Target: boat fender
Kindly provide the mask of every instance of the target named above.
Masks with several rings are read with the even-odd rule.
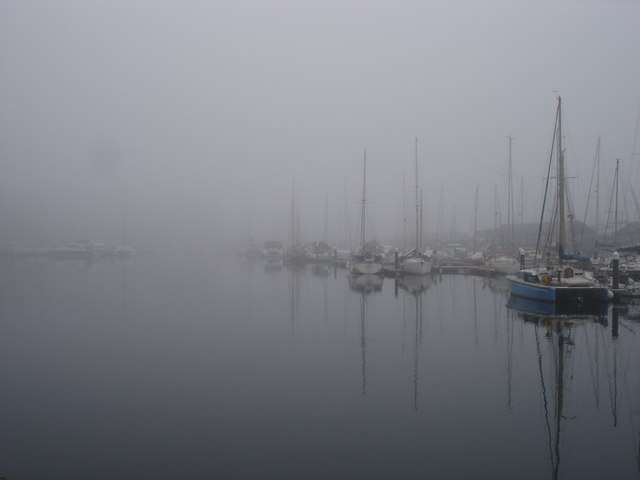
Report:
[[[572,268],[571,267],[567,267],[564,271],[564,278],[571,278],[574,276],[574,272]]]

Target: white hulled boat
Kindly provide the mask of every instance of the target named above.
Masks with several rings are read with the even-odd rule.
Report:
[[[357,254],[352,256],[351,267],[351,272],[356,275],[376,275],[382,273],[382,258],[374,252],[368,251],[365,236],[366,204],[366,149],[364,155],[363,184],[361,219],[361,247]]]
[[[418,165],[417,142],[416,138],[415,149],[415,174],[416,178],[415,193],[416,220],[415,229],[416,238],[415,247],[408,250],[399,257],[400,266],[404,274],[411,275],[427,275],[431,273],[433,263],[431,254],[420,250],[421,214],[421,206],[419,200]]]

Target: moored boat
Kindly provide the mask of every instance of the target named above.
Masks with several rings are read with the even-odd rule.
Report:
[[[351,265],[351,272],[355,275],[374,275],[381,274],[383,268],[382,257],[374,252],[368,249],[365,237],[366,203],[366,152],[365,150],[364,158],[362,202],[361,217],[361,244],[360,251],[356,254],[352,256]]]
[[[415,207],[416,211],[415,218],[415,246],[402,254],[399,258],[400,267],[403,274],[412,275],[427,275],[431,273],[433,264],[432,255],[421,250],[421,223],[422,211],[420,197],[419,193],[420,189],[418,181],[418,166],[417,137],[415,143],[415,175],[416,179],[415,190]]]
[[[284,251],[282,242],[278,240],[268,240],[264,242],[262,252],[263,257],[267,258],[271,257],[278,258],[282,258],[284,255]]]
[[[554,136],[557,148],[557,184],[555,205],[558,222],[558,256],[557,263],[540,268],[535,265],[531,268],[521,270],[513,275],[507,275],[508,284],[512,295],[540,301],[555,303],[601,303],[608,302],[613,298],[613,294],[606,285],[600,284],[593,276],[592,272],[587,272],[573,266],[573,262],[588,262],[589,258],[579,255],[565,253],[565,189],[564,152],[562,146],[562,134],[561,97],[558,101]],[[543,216],[541,216],[540,225],[542,227]]]

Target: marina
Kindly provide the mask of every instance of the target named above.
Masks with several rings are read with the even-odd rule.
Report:
[[[65,0],[0,2],[0,409],[0,480],[347,479],[640,480],[640,62],[634,61],[640,41],[640,2],[430,1],[426,2],[164,1],[125,2]]]

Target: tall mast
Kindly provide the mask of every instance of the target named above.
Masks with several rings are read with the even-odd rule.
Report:
[[[415,190],[415,194],[416,218],[416,249],[419,250],[420,244],[420,239],[419,222],[420,216],[419,195],[418,172],[418,140],[416,136],[415,143],[415,177],[416,183]]]
[[[325,196],[325,201],[324,230],[323,240],[326,242],[328,241],[328,195]]]
[[[477,227],[477,219],[478,199],[478,186],[476,186],[475,202],[474,221],[474,235],[473,246],[474,254],[477,252],[476,247]]]
[[[498,245],[498,235],[500,235],[500,239],[502,239],[501,232],[498,232],[498,217],[499,213],[498,212],[499,208],[498,199],[498,186],[496,183],[494,186],[494,244]]]
[[[619,166],[619,159],[616,159],[615,182],[615,202],[614,225],[614,240],[613,242],[615,246],[617,243],[617,238],[618,216],[618,198]]]
[[[295,227],[296,220],[295,209],[295,177],[292,181],[292,194],[291,201],[290,224],[290,238],[291,246],[295,245],[296,230],[295,232],[296,225]]]
[[[559,234],[558,245],[560,261],[562,264],[562,258],[564,250],[565,240],[565,187],[564,164],[564,153],[562,147],[562,128],[561,105],[561,98],[559,95],[558,100],[557,129],[558,136],[557,149],[557,153],[558,163],[557,182],[559,214]]]
[[[514,248],[514,206],[513,183],[512,160],[512,143],[513,137],[508,135],[508,204],[507,221],[509,229],[509,234],[508,247],[512,252]]]
[[[596,179],[595,200],[596,204],[595,219],[595,226],[596,238],[598,238],[599,214],[599,208],[600,210],[599,201],[599,192],[600,170],[600,161],[601,143],[601,139],[599,135],[597,143],[596,158]]]
[[[440,191],[439,200],[438,217],[436,229],[436,236],[435,238],[436,248],[438,247],[440,240],[440,234],[442,233],[444,239],[443,224],[443,182],[441,182],[441,186]]]
[[[420,233],[419,238],[418,250],[422,250],[424,248],[423,233],[423,218],[422,214],[423,210],[423,191],[421,187],[420,189],[420,216],[419,229]]]
[[[519,213],[520,219],[520,223],[519,221],[520,226],[519,243],[522,245],[524,241],[524,177],[521,177],[520,200]]]
[[[405,173],[403,170],[403,251],[406,251],[406,237],[407,217],[406,206],[407,208],[406,201],[406,186]]]
[[[122,239],[123,245],[128,245],[127,232],[127,228],[128,218],[127,213],[128,207],[127,209],[128,197],[128,191],[126,185],[123,188],[123,192],[122,215]]]
[[[366,211],[365,207],[366,203],[366,150],[365,148],[364,155],[363,182],[362,200],[361,221],[361,236],[362,254],[364,257],[365,251],[365,225]]]

